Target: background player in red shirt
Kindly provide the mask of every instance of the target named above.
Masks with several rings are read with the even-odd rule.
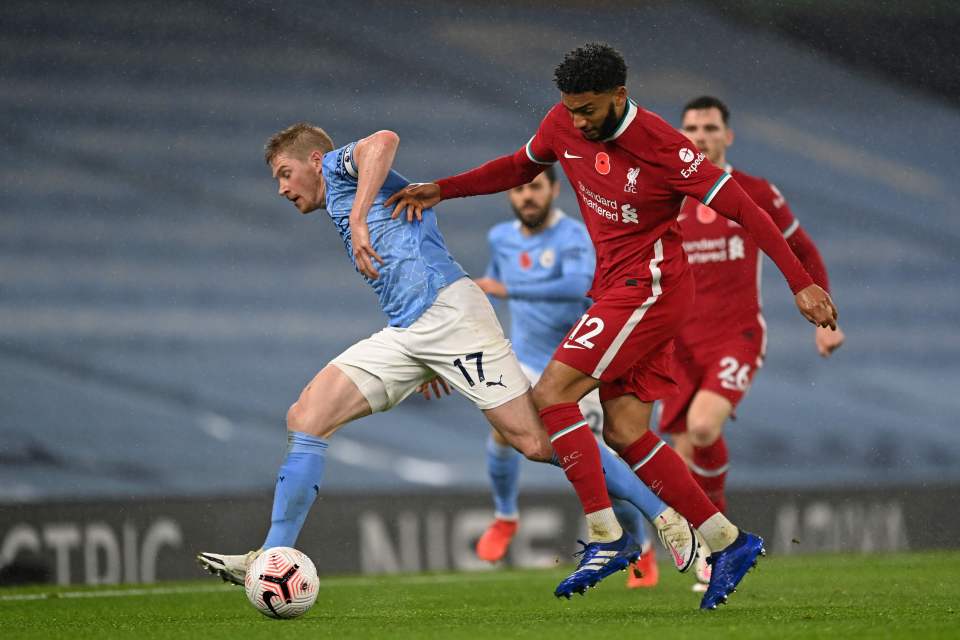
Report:
[[[762,366],[766,344],[766,326],[761,312],[760,277],[762,262],[759,248],[739,224],[718,215],[712,208],[688,197],[683,203],[679,218],[684,245],[696,282],[696,305],[676,341],[676,364],[674,372],[680,391],[663,399],[659,427],[662,433],[671,433],[675,449],[686,459],[694,477],[720,511],[726,512],[725,483],[729,459],[722,427],[746,392],[757,370]],[[825,290],[829,290],[827,270],[814,243],[798,222],[780,191],[768,181],[745,173],[728,165],[725,151],[734,141],[734,132],[729,126],[729,110],[721,100],[704,95],[689,102],[683,109],[681,130],[712,163],[725,169],[757,204],[767,212],[814,281]],[[826,358],[845,341],[843,332],[839,330],[815,327],[815,344],[819,353]],[[709,578],[700,563],[697,578]]]
[[[576,402],[599,385],[604,412],[604,439],[661,498],[688,519],[711,547],[712,578],[700,606],[709,610],[724,602],[762,552],[763,539],[741,531],[716,509],[690,475],[682,458],[649,430],[652,402],[675,390],[671,374],[674,339],[693,306],[694,285],[676,218],[684,197],[692,196],[743,226],[785,274],[800,312],[813,324],[835,327],[836,310],[828,294],[812,281],[771,220],[726,173],[690,147],[694,145],[660,118],[629,99],[626,89],[626,66],[620,53],[603,44],[590,44],[569,53],[554,74],[562,99],[543,119],[537,132],[522,149],[462,174],[423,185],[412,185],[394,194],[385,204],[397,203],[394,216],[406,209],[408,220],[446,198],[499,192],[530,181],[548,165],[559,161],[578,197],[581,212],[596,249],[597,265],[590,296],[595,302],[558,347],[534,391],[535,400],[554,449],[585,510],[591,543],[585,547],[579,568],[556,588],[558,597],[584,591],[621,565],[622,549],[629,543],[614,516],[605,488],[597,446]]]

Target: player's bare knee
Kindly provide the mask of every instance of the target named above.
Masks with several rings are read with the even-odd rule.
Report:
[[[309,405],[301,399],[292,405],[288,411],[287,416],[287,426],[288,430],[301,432],[320,437],[329,437],[331,430],[317,411],[313,411]]]
[[[521,434],[515,434],[510,440],[510,444],[525,457],[531,461],[544,462],[551,460],[553,455],[553,450],[545,430],[539,428],[529,430]]]
[[[631,444],[635,439],[631,439],[631,435],[622,430],[618,430],[613,424],[609,425],[605,423],[603,427],[602,436],[604,441],[610,448],[619,453]]]
[[[301,426],[304,420],[302,403],[299,400],[289,407],[286,418],[287,429],[291,431],[302,431]]]
[[[718,425],[706,420],[690,420],[688,416],[688,427],[687,434],[692,445],[696,447],[704,447],[712,445],[720,436],[722,432],[722,425]]]
[[[537,462],[548,462],[552,460],[554,452],[547,439],[525,439],[520,445],[518,450],[529,460]]]

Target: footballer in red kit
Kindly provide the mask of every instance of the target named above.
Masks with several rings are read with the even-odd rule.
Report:
[[[785,275],[801,313],[814,325],[835,326],[836,310],[828,294],[814,283],[768,216],[747,196],[735,181],[660,117],[642,108],[626,94],[626,65],[621,55],[606,44],[592,43],[568,53],[554,74],[561,97],[523,148],[464,173],[431,183],[408,186],[387,199],[410,221],[443,199],[499,192],[530,181],[548,165],[559,161],[573,188],[598,259],[590,297],[595,301],[558,347],[534,390],[534,398],[555,452],[585,511],[590,539],[578,567],[554,592],[559,596],[582,591],[604,577],[630,541],[612,515],[596,445],[576,402],[599,385],[604,414],[603,438],[662,500],[686,517],[712,550],[713,577],[700,605],[707,610],[722,604],[763,552],[763,540],[736,527],[713,505],[691,476],[683,459],[649,430],[652,402],[675,389],[672,373],[674,340],[693,308],[694,284],[677,217],[685,196],[699,200],[745,228]]]
[[[762,260],[759,247],[737,222],[727,219],[702,202],[687,197],[678,217],[684,240],[683,245],[695,277],[697,305],[677,337],[674,375],[680,389],[662,400],[659,430],[671,434],[676,449],[686,460],[695,479],[719,510],[726,511],[725,484],[730,459],[721,429],[747,391],[765,356],[767,333],[761,309],[760,287]],[[813,280],[825,290],[829,290],[827,270],[815,245],[796,219],[781,192],[771,182],[732,168],[726,161],[726,150],[733,142],[733,131],[729,126],[729,108],[717,98],[704,95],[689,102],[683,109],[682,131],[711,162],[724,167],[751,198],[766,212]],[[820,355],[828,356],[845,341],[842,330],[815,329],[815,344]],[[704,582],[706,567],[699,562],[698,577]]]
[[[560,103],[552,109],[524,150],[531,163],[544,165],[559,161],[578,196],[581,213],[597,251],[597,266],[590,296],[595,303],[556,350],[554,358],[600,381],[601,400],[630,393],[649,402],[675,390],[670,373],[673,336],[692,308],[692,280],[675,214],[686,195],[709,202],[730,176],[705,161],[705,154],[697,154],[692,144],[656,115],[628,100],[622,118],[612,134],[599,143],[585,139],[580,131],[572,127],[567,107]]]
[[[708,389],[726,398],[735,406],[745,392],[762,361],[766,346],[766,327],[760,308],[760,282],[762,261],[759,247],[739,224],[720,215],[701,202],[689,198],[684,201],[678,218],[684,238],[683,246],[694,275],[696,286],[696,306],[677,337],[675,378],[680,386],[679,394],[672,394],[665,399],[660,420],[661,431],[672,433],[686,432],[684,414],[693,394],[689,388],[696,377],[700,383],[699,388]],[[799,225],[775,186],[726,165],[727,170],[754,201],[768,212],[787,240],[796,231]],[[691,375],[691,370],[697,368],[703,370],[701,376]],[[780,207],[771,206],[774,200],[779,200]]]

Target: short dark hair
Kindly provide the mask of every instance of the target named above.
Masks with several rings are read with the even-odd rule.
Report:
[[[729,125],[730,112],[725,103],[718,98],[711,96],[701,96],[688,102],[684,107],[682,112],[682,116],[691,110],[698,110],[714,108],[718,109],[721,113],[723,121],[725,125]]]
[[[552,184],[556,183],[557,179],[556,173],[554,165],[547,165],[543,172],[546,176],[549,182]]]
[[[611,91],[626,84],[627,67],[621,54],[606,43],[589,43],[566,54],[563,61],[555,68],[555,84],[562,93],[572,94],[591,92],[601,93]]]

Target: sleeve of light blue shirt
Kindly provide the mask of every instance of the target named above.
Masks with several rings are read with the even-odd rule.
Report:
[[[486,269],[484,273],[484,277],[494,279],[498,281],[502,281],[502,277],[500,271],[496,258],[496,251],[493,228],[487,235],[488,245],[488,251],[490,258]]]

